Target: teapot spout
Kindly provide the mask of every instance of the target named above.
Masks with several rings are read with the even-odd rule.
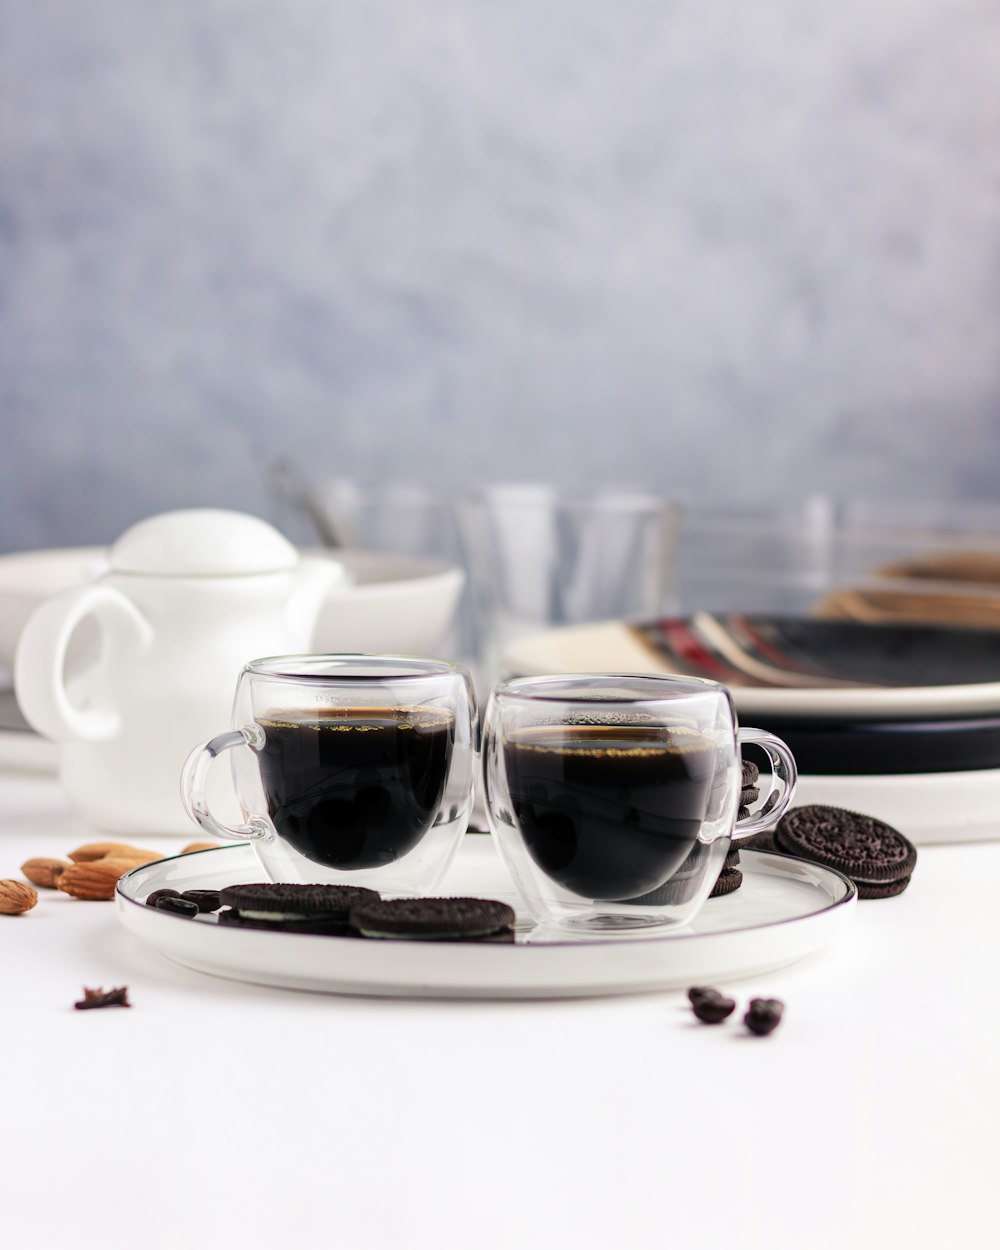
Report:
[[[298,636],[304,639],[306,647],[313,648],[319,620],[327,595],[336,588],[347,584],[348,576],[342,565],[334,559],[322,556],[303,556],[300,561],[295,577],[295,583],[286,603],[287,621]]]

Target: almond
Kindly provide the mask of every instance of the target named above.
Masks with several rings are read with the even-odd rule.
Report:
[[[215,849],[221,844],[210,842],[192,842],[184,847],[180,853],[185,854],[206,850]]]
[[[149,851],[143,852],[137,851],[131,852],[121,851],[109,856],[104,859],[95,861],[87,861],[94,863],[102,863],[112,859],[115,863],[127,864],[130,868],[139,867],[167,857],[161,852],[153,852]]]
[[[120,858],[148,862],[164,858],[161,853],[152,851],[126,844],[114,842],[98,842],[84,845],[69,853],[69,858],[76,864],[93,862],[111,858]]]
[[[0,880],[0,914],[15,915],[22,914],[33,908],[38,902],[38,892],[30,886],[18,881],[10,879]]]
[[[21,871],[33,885],[45,888],[55,888],[58,876],[67,868],[71,866],[69,862],[55,858],[37,857],[24,862],[21,866]]]
[[[108,900],[113,898],[116,884],[121,875],[138,866],[132,861],[107,858],[95,861],[77,863],[64,870],[57,880],[57,888],[76,898],[89,901]]]

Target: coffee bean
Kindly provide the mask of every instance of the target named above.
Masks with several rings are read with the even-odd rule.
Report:
[[[703,992],[692,1000],[692,1008],[697,1019],[708,1024],[719,1024],[735,1011],[735,1000],[729,998],[714,990],[709,990]]]
[[[775,1030],[781,1021],[785,1004],[781,1000],[773,999],[754,998],[750,1002],[749,1008],[744,1017],[744,1023],[751,1032],[758,1036],[766,1036]]]

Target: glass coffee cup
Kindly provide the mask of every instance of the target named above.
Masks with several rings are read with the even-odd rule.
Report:
[[[469,821],[478,741],[478,724],[471,678],[461,666],[438,660],[376,655],[294,655],[254,660],[243,668],[238,681],[231,729],[192,750],[184,767],[180,789],[188,814],[212,837],[249,840],[266,875],[275,882],[357,884],[397,894],[421,894],[436,888],[454,857]],[[231,750],[233,780],[244,818],[243,825],[226,825],[210,812],[205,789],[212,760]]]
[[[771,827],[788,807],[797,777],[790,748],[774,735],[757,729],[738,728],[730,694],[724,686],[700,679],[633,675],[560,675],[509,681],[496,687],[487,706],[483,742],[485,797],[491,832],[504,862],[536,922],[598,933],[682,924],[692,919],[713,888],[732,842]],[[757,813],[737,822],[741,785],[741,746],[750,742],[764,752],[771,765],[771,791]]]

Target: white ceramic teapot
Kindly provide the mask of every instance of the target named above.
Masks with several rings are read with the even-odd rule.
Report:
[[[24,716],[41,734],[60,742],[60,780],[68,796],[89,824],[120,834],[192,834],[194,829],[182,807],[178,781],[187,753],[229,719],[234,684],[244,663],[261,656],[309,651],[325,593],[346,580],[342,566],[328,558],[306,559],[277,531],[260,519],[230,511],[199,508],[155,516],[132,527],[110,548],[108,570],[91,584],[52,596],[37,608],[22,630],[15,658],[15,691]]]

